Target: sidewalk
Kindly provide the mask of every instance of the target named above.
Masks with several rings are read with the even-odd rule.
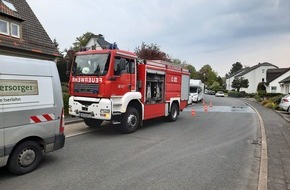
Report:
[[[264,123],[265,128],[268,153],[268,173],[267,180],[268,178],[267,184],[268,190],[290,190],[290,122],[290,118],[289,114],[285,114],[284,112],[277,112],[273,110],[266,108],[255,102],[247,101],[247,103],[254,107],[258,111],[262,118]]]

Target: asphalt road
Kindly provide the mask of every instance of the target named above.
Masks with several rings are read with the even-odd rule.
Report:
[[[167,122],[162,119],[157,119],[145,122],[145,126],[133,134],[123,135],[116,132],[110,124],[105,124],[102,128],[80,135],[68,134],[72,137],[67,138],[65,147],[61,150],[45,155],[41,164],[34,172],[21,176],[13,176],[4,169],[0,168],[0,190],[17,190],[19,189],[40,190],[99,189],[122,189],[126,190],[139,189],[216,189],[228,190],[249,189],[256,189],[258,180],[260,146],[252,142],[258,139],[259,133],[258,121],[254,111],[238,99],[226,98],[217,98],[213,96],[205,96],[209,111],[205,112],[202,103],[187,107],[180,115],[176,122]],[[68,125],[65,129],[83,127],[83,123]],[[192,107],[195,111],[195,116],[192,116]],[[211,101],[213,106],[209,106]]]

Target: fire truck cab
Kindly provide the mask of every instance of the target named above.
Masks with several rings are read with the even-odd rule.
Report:
[[[171,121],[175,121],[180,113],[187,105],[189,94],[189,74],[188,70],[170,64],[163,61],[159,61],[147,60],[139,61],[135,53],[114,49],[106,49],[104,50],[94,50],[84,51],[76,53],[73,61],[71,67],[69,86],[69,92],[71,96],[69,100],[69,114],[75,116],[83,118],[85,123],[90,127],[100,126],[103,121],[112,121],[122,133],[130,133],[135,131],[139,126],[143,124],[143,120],[166,116]]]

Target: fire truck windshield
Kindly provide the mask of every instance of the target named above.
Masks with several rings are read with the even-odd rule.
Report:
[[[73,66],[73,75],[75,76],[92,75],[103,76],[107,74],[109,66],[109,54],[90,54],[86,55],[77,55]]]

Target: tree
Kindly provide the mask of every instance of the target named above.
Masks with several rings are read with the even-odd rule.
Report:
[[[237,90],[239,93],[240,89],[241,88],[247,88],[249,87],[249,83],[248,79],[244,79],[243,77],[239,78],[235,78],[232,83],[232,88],[238,89]]]
[[[198,73],[199,77],[199,79],[201,79],[203,83],[205,83],[206,86],[210,86],[217,80],[217,76],[216,72],[213,71],[210,65],[206,64],[208,65],[205,65],[200,69]]]
[[[200,79],[198,77],[198,73],[195,68],[195,67],[191,65],[187,65],[185,68],[189,70],[190,74],[190,78],[193,79]]]
[[[152,43],[150,44],[145,44],[143,41],[141,45],[142,46],[135,48],[135,52],[139,58],[143,59],[154,60],[159,60],[170,61],[169,55],[164,52],[160,50],[159,46],[156,46],[158,45]]]
[[[213,83],[210,87],[211,90],[216,91],[223,89],[222,88],[219,82],[216,81],[214,82]]]
[[[260,91],[266,92],[265,82],[262,82],[258,83],[257,88],[258,93]]]
[[[94,33],[88,32],[87,32],[81,36],[76,38],[76,40],[73,44],[72,50],[76,52],[80,51],[81,47],[84,47],[90,39],[93,34]]]
[[[237,63],[232,64],[232,67],[228,75],[234,74],[235,73],[243,68],[243,65],[239,62],[235,62]]]

